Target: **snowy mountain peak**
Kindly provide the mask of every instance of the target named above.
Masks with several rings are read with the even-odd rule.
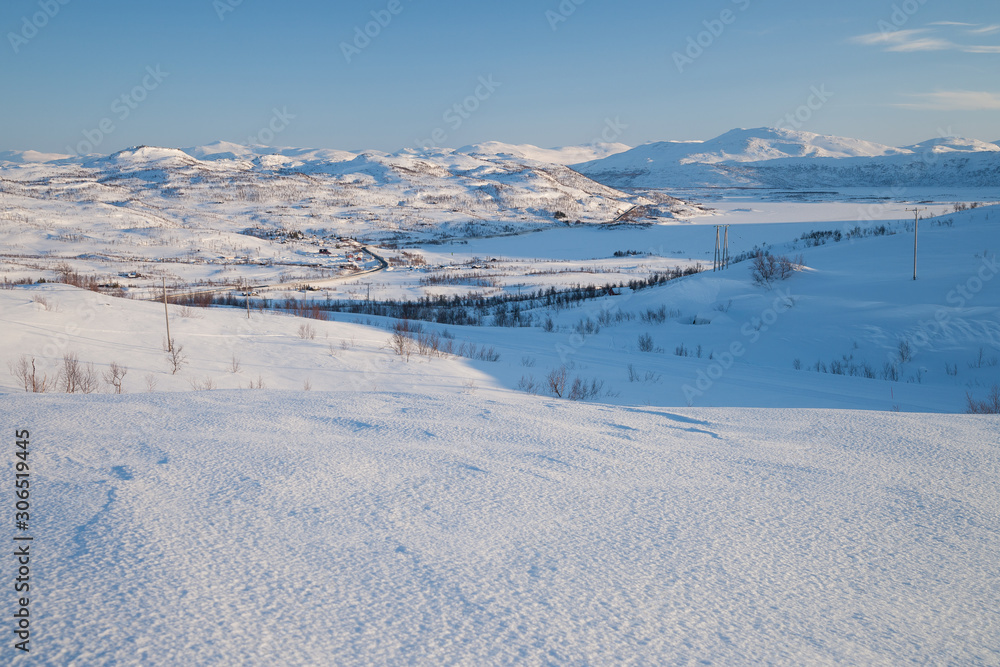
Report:
[[[747,162],[794,157],[867,157],[908,152],[897,148],[860,140],[781,128],[764,127],[751,129],[735,129],[701,144],[681,162],[712,163],[726,161]]]
[[[899,185],[899,173],[907,174],[913,185],[993,183],[1000,165],[998,146],[974,140],[947,138],[903,148],[897,148],[861,140],[779,128],[739,128],[703,142],[666,142],[650,143],[610,157],[574,165],[577,171],[610,187],[625,188],[637,187],[656,188],[691,186],[827,187],[870,186],[876,184]],[[943,161],[932,169],[919,154],[928,150],[954,157],[976,156],[976,167],[960,175],[956,165]]]
[[[6,162],[16,164],[28,164],[43,163],[67,159],[71,157],[70,155],[51,153],[44,153],[32,150],[22,151],[9,150],[7,151],[0,151],[0,162]]]
[[[906,147],[906,149],[915,153],[943,153],[966,152],[1000,152],[1000,146],[996,143],[989,143],[979,140],[960,137],[940,137]]]
[[[204,145],[180,149],[185,153],[199,160],[206,161],[235,160],[252,160],[262,157],[267,157],[267,162],[277,164],[300,164],[308,162],[341,162],[355,159],[357,153],[333,149],[317,149],[267,146],[259,145],[246,145],[223,141],[217,141]]]
[[[141,145],[124,149],[106,156],[98,157],[86,162],[93,166],[102,165],[110,165],[122,167],[148,166],[158,168],[189,166],[197,164],[198,160],[179,149]]]
[[[595,142],[589,144],[545,149],[529,144],[510,144],[493,141],[459,147],[455,152],[474,156],[479,155],[493,157],[509,156],[515,159],[525,159],[565,165],[600,159],[629,150],[630,146],[620,143]]]

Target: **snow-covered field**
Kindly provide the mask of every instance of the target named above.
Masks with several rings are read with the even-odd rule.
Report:
[[[34,520],[34,653],[12,664],[86,665],[101,664],[831,664],[996,664],[1000,658],[998,558],[1000,551],[998,417],[813,410],[679,409],[590,405],[504,393],[452,394],[430,390],[321,393],[235,391],[86,397],[5,395],[0,410],[8,427],[31,428]]]
[[[668,193],[613,190],[561,166],[574,159],[628,160],[624,145],[552,149],[491,143],[431,154],[285,150],[266,153],[229,143],[182,151],[142,148],[99,159],[3,153],[0,177],[0,417],[9,429],[4,473],[14,479],[17,429],[31,433],[32,654],[14,660],[51,665],[132,664],[1000,664],[1000,417],[960,414],[1000,383],[1000,205],[960,210],[966,202],[991,201],[991,188],[815,191],[696,188]],[[320,319],[261,309],[166,306],[176,354],[166,353],[165,306],[140,299],[164,278],[174,287],[248,281],[274,300],[300,281],[322,289],[297,293]],[[411,339],[395,335],[392,317],[321,310],[335,300],[360,305],[370,299],[511,299],[498,305],[463,305],[481,326],[411,320]],[[988,154],[993,149],[954,141],[899,149],[813,137],[792,150],[796,160],[905,159],[919,150]],[[728,225],[732,256],[764,249],[797,264],[787,279],[756,285],[747,260],[711,271],[716,224]],[[766,142],[738,155],[734,141],[682,148],[711,163],[785,160]],[[585,300],[518,302],[520,294],[613,284]],[[122,291],[95,292],[50,281],[73,271],[122,282]],[[705,271],[639,290],[621,284],[700,265]],[[606,224],[633,205],[666,208],[642,224]],[[913,207],[921,210],[917,281],[913,281]],[[580,225],[551,217],[556,205],[583,216]],[[25,374],[32,368],[45,393],[25,392]],[[66,394],[69,367],[76,370],[77,393]]]

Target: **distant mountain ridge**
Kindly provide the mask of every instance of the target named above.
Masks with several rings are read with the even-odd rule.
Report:
[[[920,186],[978,187],[1000,186],[1000,144],[956,137],[939,138],[900,148],[859,140],[784,129],[757,128],[733,130],[705,142],[659,142],[647,144],[605,158],[572,165],[579,172],[612,188],[660,188],[704,186],[778,187],[782,188]]]
[[[456,148],[407,148],[392,154],[373,150],[358,151],[245,145],[222,141],[183,149],[137,146],[107,155],[71,156],[33,151],[0,151],[0,165],[77,165],[120,172],[196,166],[255,171],[337,175],[362,174],[372,177],[374,186],[388,173],[472,177],[490,182],[500,174],[529,170],[539,173],[559,174],[557,180],[579,187],[593,193],[598,185],[613,189],[667,189],[683,187],[754,187],[803,189],[849,187],[1000,187],[1000,143],[957,137],[940,137],[899,148],[868,141],[779,128],[734,129],[707,141],[666,141],[649,143],[632,148],[622,143],[596,143],[558,148],[490,141]],[[621,196],[603,191],[600,196]]]
[[[209,226],[222,217],[240,229],[261,225],[271,228],[286,225],[308,229],[331,229],[390,242],[414,233],[435,238],[503,234],[575,223],[609,224],[630,211],[641,211],[644,217],[667,219],[707,214],[705,210],[658,192],[650,196],[623,192],[594,181],[561,163],[579,156],[607,155],[626,146],[604,145],[559,149],[489,143],[457,150],[448,148],[408,149],[392,154],[376,151],[351,152],[328,149],[279,148],[218,142],[184,149],[137,145],[106,155],[66,156],[13,151],[0,155],[0,193],[55,198],[62,204],[96,208],[116,219],[124,206],[141,208],[157,225],[182,223]]]

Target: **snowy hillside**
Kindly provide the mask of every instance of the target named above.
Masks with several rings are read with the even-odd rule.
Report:
[[[895,148],[858,140],[783,129],[760,128],[734,130],[706,142],[663,142],[647,144],[606,158],[573,165],[575,169],[596,180],[614,187],[635,188],[670,188],[700,186],[724,187],[741,186],[806,189],[828,187],[983,187],[1000,189],[1000,146],[970,139],[952,138],[932,140],[903,148]]]
[[[0,420],[30,433],[31,521],[17,536],[31,535],[33,653],[10,664],[291,664],[994,664],[1000,657],[1000,590],[991,583],[1000,561],[1000,417],[957,414],[1000,382],[999,208],[993,205],[920,221],[919,280],[912,281],[912,230],[904,221],[735,225],[732,242],[738,252],[758,244],[805,261],[785,280],[755,285],[746,261],[641,289],[621,286],[578,302],[515,305],[532,326],[512,326],[508,303],[486,311],[482,327],[413,320],[410,353],[395,348],[392,317],[322,312],[323,298],[312,300],[311,318],[258,309],[167,307],[176,355],[164,351],[164,306],[55,284],[6,285],[0,292]],[[489,254],[500,268],[546,256],[601,279],[599,264],[624,248],[648,249],[619,259],[637,267],[707,238],[703,225],[661,225],[645,227],[562,227],[536,234],[469,240],[468,256]],[[216,162],[158,151],[112,158],[133,179],[149,178],[142,165],[170,163],[159,172],[210,171]],[[421,248],[431,263],[454,256],[450,245]],[[69,368],[93,392],[65,394]],[[47,392],[23,391],[29,367]],[[517,296],[524,278],[508,276],[507,295]],[[552,389],[563,371],[562,398]]]
[[[534,290],[584,284],[603,285],[645,279],[650,269],[629,275],[600,269],[618,248],[686,245],[707,234],[703,227],[651,227],[617,231],[572,229],[551,238],[540,235],[481,241],[483,247],[502,254],[502,261],[461,271],[396,271],[345,280],[329,292],[293,293],[320,321],[255,310],[249,320],[242,308],[209,310],[170,305],[171,335],[184,345],[190,361],[177,373],[166,365],[163,306],[52,284],[13,286],[0,291],[0,321],[3,325],[0,386],[17,390],[21,381],[5,370],[25,355],[36,360],[38,373],[56,377],[68,352],[103,373],[113,361],[130,366],[126,391],[143,391],[151,381],[158,391],[186,391],[194,387],[234,389],[263,383],[267,388],[336,391],[343,387],[415,389],[431,374],[433,384],[461,389],[468,380],[480,386],[552,395],[546,378],[565,366],[568,385],[576,379],[601,388],[590,399],[627,405],[845,408],[934,412],[964,412],[967,393],[982,399],[999,380],[1000,292],[996,288],[996,250],[1000,245],[1000,207],[985,207],[921,221],[919,279],[913,282],[912,223],[898,222],[867,228],[854,224],[749,225],[732,231],[734,252],[746,252],[759,243],[776,255],[802,256],[804,267],[768,287],[753,284],[747,260],[720,272],[706,271],[647,288],[619,286],[612,297],[603,288],[582,301],[525,300]],[[365,281],[374,299],[446,300],[413,323],[453,351],[401,359],[388,345],[395,312],[371,306],[359,281]],[[694,264],[663,251],[663,257],[634,255],[615,259],[635,267],[653,263],[657,270]],[[458,350],[469,345],[497,351],[494,361],[472,360]],[[430,247],[424,254],[430,262],[444,261],[455,253]],[[364,306],[343,312],[331,308],[334,302]],[[533,276],[546,257],[551,268]],[[475,256],[481,249],[472,244],[464,256]],[[488,294],[494,304],[478,303]]]

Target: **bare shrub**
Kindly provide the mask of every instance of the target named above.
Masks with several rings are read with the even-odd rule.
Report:
[[[297,332],[300,339],[304,340],[309,339],[309,340],[314,339],[316,333],[314,328],[310,323],[305,323],[300,325]]]
[[[147,392],[151,393],[154,392],[157,386],[157,380],[156,376],[152,373],[148,373],[144,376]]]
[[[643,352],[649,352],[662,353],[663,349],[660,347],[655,345],[651,336],[647,333],[639,336],[638,345],[639,350]]]
[[[392,330],[392,334],[388,342],[390,349],[403,359],[408,362],[409,357],[413,353],[414,345],[413,331],[408,320],[397,320],[393,326]]]
[[[898,352],[900,363],[906,363],[913,359],[912,349],[908,341],[902,339],[898,344]]]
[[[981,347],[979,349],[977,358],[972,362],[968,363],[968,367],[971,369],[980,369],[984,367],[993,367],[998,364],[998,360],[996,356],[990,357],[985,357],[985,348]]]
[[[630,363],[627,367],[630,382],[659,382],[661,376],[652,371],[646,371],[642,374],[635,369],[634,365]]]
[[[63,366],[58,377],[65,393],[91,393],[97,389],[98,383],[98,377],[92,363],[84,365],[79,360],[75,352],[64,353],[63,360]]]
[[[249,384],[249,389],[264,389],[265,387],[264,380],[263,382],[262,376],[258,375],[256,380],[251,380]]]
[[[241,361],[239,357],[233,352],[231,359],[230,367],[230,371],[234,374],[239,373],[241,369]]]
[[[312,385],[309,379],[307,378],[308,379],[304,380],[303,386],[303,390],[306,391],[311,391],[312,387]]]
[[[609,309],[601,311],[597,316],[597,323],[603,326],[608,326],[626,321],[634,320],[635,316],[632,312],[618,310],[616,306]]]
[[[569,400],[584,400],[599,396],[604,384],[603,380],[592,379],[588,382],[578,377],[575,377],[568,393]]]
[[[548,388],[554,396],[562,398],[566,390],[567,378],[567,370],[565,366],[561,366],[557,369],[550,371],[546,378]]]
[[[188,381],[192,389],[196,391],[207,391],[215,389],[216,387],[214,380],[207,375],[205,379],[200,381],[194,378],[190,378]]]
[[[574,331],[583,336],[600,333],[600,325],[589,317],[585,318],[581,318],[578,323],[574,327]]]
[[[661,306],[657,309],[647,309],[641,316],[642,321],[649,323],[661,324],[665,322],[668,316],[668,312],[666,306]]]
[[[9,363],[10,372],[15,376],[24,387],[25,391],[31,393],[45,393],[50,387],[50,381],[46,373],[40,374],[36,367],[36,362],[34,358],[21,355],[17,362],[13,362]]]
[[[172,339],[171,339],[169,347],[171,348],[167,353],[167,357],[171,370],[172,374],[175,374],[187,363],[186,356],[183,351],[183,346]]]
[[[123,381],[128,369],[126,366],[122,366],[113,361],[109,366],[108,370],[103,373],[103,380],[112,387],[115,394],[123,394]]]
[[[47,311],[58,311],[58,307],[56,301],[51,301],[44,296],[40,295],[36,295],[32,298],[34,302],[39,304]]]
[[[479,360],[490,362],[498,362],[501,356],[499,352],[495,350],[495,348],[491,346],[490,347],[482,346],[475,358]]]
[[[791,276],[793,272],[804,266],[804,261],[801,255],[792,260],[785,256],[776,256],[758,251],[751,261],[751,278],[755,284],[768,287],[777,280],[784,280]]]
[[[966,412],[969,414],[1000,414],[1000,385],[994,384],[984,400],[976,400],[970,393],[966,392],[967,408]]]
[[[530,394],[535,395],[539,393],[540,388],[539,384],[532,375],[526,376],[522,375],[517,387],[517,388]]]
[[[421,333],[417,335],[416,340],[417,350],[418,354],[430,357],[440,355],[441,340],[440,335],[436,332],[430,333]]]

